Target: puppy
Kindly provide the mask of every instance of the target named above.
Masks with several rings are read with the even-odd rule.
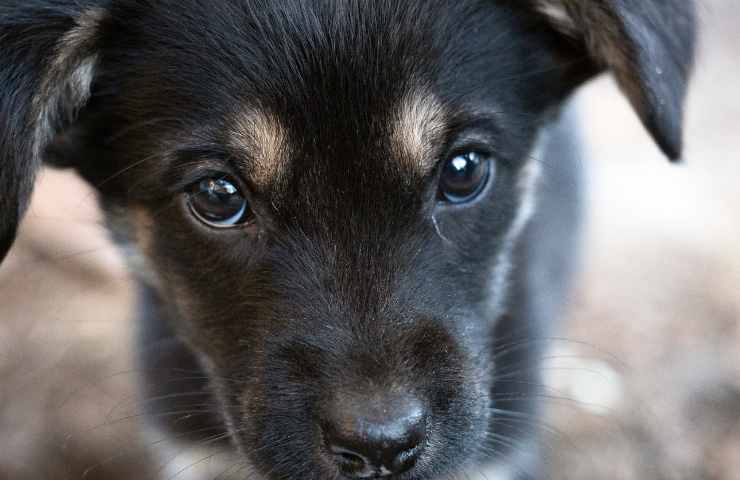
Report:
[[[574,88],[608,68],[651,135],[669,159],[681,157],[682,108],[693,55],[695,13],[689,0],[428,0],[358,2],[346,0],[4,0],[0,14],[0,256],[9,250],[32,189],[34,174],[43,163],[74,168],[97,189],[114,238],[126,252],[140,286],[139,353],[147,428],[167,437],[171,443],[231,448],[238,462],[223,475],[260,479],[443,479],[493,468],[505,478],[545,478],[536,441],[540,392],[540,357],[566,292],[577,240],[580,183],[574,123],[560,111]]]

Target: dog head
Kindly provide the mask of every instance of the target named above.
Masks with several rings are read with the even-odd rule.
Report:
[[[692,55],[693,13],[687,1],[566,0],[393,2],[197,0],[54,1],[8,1],[0,9],[0,166],[0,253],[7,253],[31,191],[34,173],[43,161],[74,167],[97,188],[115,232],[143,258],[139,273],[167,300],[177,331],[205,366],[234,444],[264,478],[368,478],[379,474],[411,479],[435,478],[459,471],[496,451],[494,396],[503,387],[496,380],[496,322],[509,300],[507,257],[528,219],[538,164],[530,159],[539,131],[575,87],[602,70],[610,69],[650,133],[669,158],[680,157],[682,105]]]

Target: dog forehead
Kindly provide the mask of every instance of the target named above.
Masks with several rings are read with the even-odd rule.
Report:
[[[427,88],[411,88],[403,95],[387,107],[379,121],[369,121],[362,125],[345,118],[345,122],[354,123],[353,131],[340,137],[344,145],[339,146],[329,138],[317,141],[312,138],[306,139],[303,133],[306,129],[289,127],[293,122],[268,109],[245,105],[227,119],[227,139],[228,147],[248,158],[248,175],[251,181],[262,187],[279,184],[284,177],[290,173],[292,165],[291,158],[300,153],[300,145],[311,144],[313,152],[312,158],[313,162],[342,163],[347,159],[343,155],[362,155],[365,159],[365,165],[370,168],[396,172],[407,177],[425,178],[435,166],[439,147],[442,142],[447,121],[445,108],[440,99]],[[333,114],[318,121],[322,124],[332,123]],[[371,147],[375,152],[366,152]]]
[[[245,67],[246,75],[237,81],[243,90],[237,107],[229,116],[226,127],[229,145],[249,154],[250,178],[258,185],[279,183],[291,168],[296,155],[307,154],[315,162],[345,162],[348,157],[364,157],[363,167],[390,169],[406,176],[425,177],[435,165],[433,145],[439,142],[445,127],[445,107],[433,84],[433,71],[439,61],[441,41],[435,37],[443,34],[431,19],[416,21],[424,9],[411,3],[392,10],[382,2],[372,8],[346,2],[328,2],[334,9],[335,20],[331,21],[326,11],[305,5],[280,7],[284,16],[293,17],[295,21],[281,27],[271,22],[262,38],[254,38],[234,53],[249,62]],[[298,29],[287,36],[283,29]]]
[[[165,18],[145,18],[146,24],[132,31],[147,45],[154,45],[145,58],[125,55],[126,71],[122,78],[132,78],[127,103],[143,105],[155,115],[175,116],[202,126],[206,117],[219,133],[214,142],[224,143],[243,160],[247,177],[262,186],[284,182],[291,172],[322,164],[346,171],[350,165],[366,172],[393,171],[405,183],[427,177],[436,165],[452,119],[459,118],[460,105],[473,105],[484,96],[489,104],[511,89],[496,78],[516,78],[508,52],[513,48],[504,34],[513,32],[505,11],[471,1],[389,2],[284,2],[260,2],[260,9],[250,2],[214,2],[207,16],[197,23],[190,17],[180,19],[181,9],[174,10]],[[481,10],[470,16],[470,7],[475,4]],[[160,20],[156,27],[147,24]]]

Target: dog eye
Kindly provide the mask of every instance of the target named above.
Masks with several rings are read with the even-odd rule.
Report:
[[[246,199],[236,186],[234,181],[229,180],[228,177],[213,177],[203,179],[189,186],[187,190],[188,202],[191,211],[199,220],[212,227],[221,228],[237,226],[248,222],[253,216],[251,209]]]
[[[442,200],[454,204],[461,204],[472,200],[482,192],[487,182],[494,172],[494,163],[491,158],[483,154],[475,152],[468,152],[453,157],[446,162],[441,173],[439,193]]]

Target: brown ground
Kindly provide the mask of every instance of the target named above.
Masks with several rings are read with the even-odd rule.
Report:
[[[562,340],[556,341],[548,371],[552,388],[551,413],[544,430],[555,479],[740,480],[740,212],[740,159],[738,154],[740,121],[740,11],[736,0],[707,0],[701,5],[705,23],[702,52],[688,110],[686,167],[671,167],[661,158],[608,78],[600,79],[580,94],[590,151],[590,211],[583,268]],[[72,175],[45,172],[17,246],[0,273],[0,480],[79,479],[88,467],[87,480],[148,478],[152,468],[146,454],[138,448],[133,392],[135,374],[131,370],[129,353],[131,289],[119,259],[99,228],[94,197]]]

